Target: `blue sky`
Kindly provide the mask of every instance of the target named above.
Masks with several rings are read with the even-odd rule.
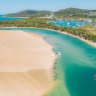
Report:
[[[23,10],[29,9],[36,10],[50,10],[55,11],[57,10],[66,8],[71,7],[79,8],[90,9],[96,9],[96,0],[0,0],[0,14],[4,14],[8,13],[17,12]]]

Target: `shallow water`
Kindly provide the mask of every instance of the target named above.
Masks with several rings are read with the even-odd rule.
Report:
[[[53,70],[54,72],[54,77],[57,83],[55,87],[49,92],[48,92],[47,96],[96,96],[96,48],[93,47],[84,42],[79,40],[79,39],[72,37],[68,35],[63,35],[59,33],[52,31],[40,29],[32,28],[21,28],[17,29],[10,29],[13,30],[22,30],[28,32],[33,32],[42,35],[46,41],[54,47],[54,51],[56,52],[60,52],[62,54],[60,55],[59,55],[54,66],[57,68]]]

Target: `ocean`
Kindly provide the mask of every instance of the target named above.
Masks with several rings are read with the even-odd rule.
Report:
[[[26,18],[21,17],[12,17],[0,16],[0,21],[7,21],[18,20],[22,20]]]

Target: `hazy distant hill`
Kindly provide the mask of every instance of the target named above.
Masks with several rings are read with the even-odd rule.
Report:
[[[91,18],[96,18],[96,10],[81,9],[75,8],[67,8],[65,9],[64,9],[54,12],[54,15],[60,17],[83,17],[88,18],[86,17]],[[45,11],[31,10],[25,10],[23,11],[18,12],[16,13],[8,14],[5,16],[18,17],[40,17],[44,16],[49,15],[53,12],[49,11]]]
[[[61,17],[65,16],[66,18],[66,16],[71,17],[75,17],[73,16],[78,17],[95,17],[96,19],[96,10],[91,10],[85,9],[71,8],[66,8],[68,9],[63,9],[58,11],[54,13],[56,16],[61,16]]]
[[[6,16],[17,17],[37,17],[49,15],[51,12],[49,11],[43,11],[31,10],[23,10],[25,11],[21,11],[16,13],[7,14]]]

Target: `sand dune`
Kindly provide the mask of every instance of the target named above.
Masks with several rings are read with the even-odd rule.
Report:
[[[52,51],[52,47],[44,41],[41,37],[30,33],[31,34],[21,31],[8,31],[0,30],[0,96],[41,96],[51,88],[53,83],[52,75],[51,70],[52,67],[55,59],[55,55]]]

